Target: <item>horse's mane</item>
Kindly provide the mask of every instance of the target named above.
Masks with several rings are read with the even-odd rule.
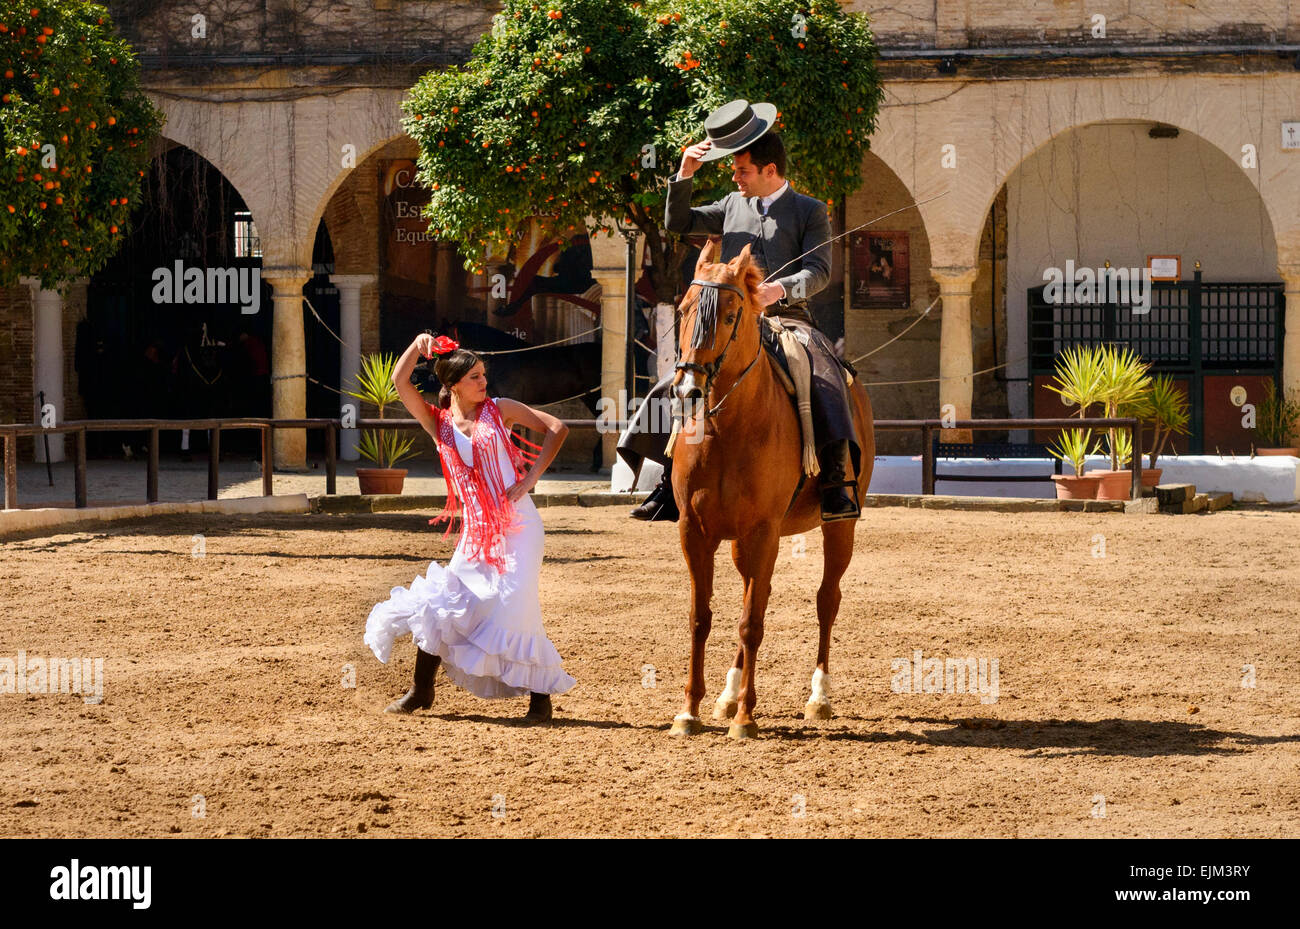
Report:
[[[697,301],[697,312],[691,343],[692,348],[702,348],[707,340],[711,345],[714,340],[717,326],[717,312],[719,301],[719,292],[713,288],[702,288]],[[762,305],[757,294],[757,288],[763,281],[763,272],[751,261],[746,261],[736,276],[735,284],[746,293],[750,302],[761,310]],[[728,267],[726,262],[717,262],[699,269],[703,271],[715,267]]]

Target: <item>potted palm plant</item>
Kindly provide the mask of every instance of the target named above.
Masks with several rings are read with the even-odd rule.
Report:
[[[1255,433],[1261,445],[1254,450],[1259,455],[1282,455],[1297,456],[1300,452],[1294,443],[1300,432],[1300,391],[1284,392],[1276,386],[1267,392],[1257,405]]]
[[[1159,481],[1162,470],[1157,465],[1159,455],[1163,453],[1174,435],[1187,435],[1190,416],[1190,409],[1186,395],[1169,374],[1162,374],[1153,378],[1138,418],[1152,426],[1152,439],[1149,453],[1149,467],[1143,468],[1141,481],[1144,487],[1154,487]]]
[[[1130,347],[1106,345],[1098,349],[1101,373],[1098,399],[1103,408],[1103,416],[1110,418],[1129,416],[1140,418],[1145,412],[1152,381],[1148,364]],[[1097,499],[1112,500],[1126,500],[1130,498],[1132,486],[1132,471],[1122,467],[1132,459],[1133,450],[1131,440],[1127,433],[1116,427],[1107,429],[1107,446],[1111,460],[1111,469],[1099,473],[1101,480]]]
[[[1052,475],[1058,499],[1093,499],[1097,497],[1100,481],[1100,476],[1085,474],[1086,456],[1097,452],[1097,446],[1093,442],[1091,429],[1074,428],[1062,431],[1053,445],[1049,445],[1048,450],[1052,456],[1070,464],[1074,470],[1074,475]]]
[[[1102,374],[1099,347],[1079,344],[1069,347],[1060,353],[1055,366],[1054,383],[1046,386],[1059,395],[1066,406],[1079,406],[1077,415],[1082,418],[1088,416],[1088,408],[1099,401]]]
[[[363,432],[356,448],[362,457],[375,463],[375,468],[357,468],[356,472],[361,494],[401,494],[407,470],[392,467],[397,463],[416,455],[414,437],[400,435],[397,430],[377,429]],[[384,418],[385,408],[400,399],[393,381],[393,374],[397,360],[395,355],[374,353],[363,358],[356,380],[356,390],[346,390],[346,394],[376,406],[380,420]]]

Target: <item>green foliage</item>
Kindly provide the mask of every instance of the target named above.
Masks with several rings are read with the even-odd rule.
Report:
[[[773,103],[779,112],[777,128],[786,144],[792,186],[832,203],[860,187],[862,157],[876,128],[882,94],[874,37],[864,16],[844,11],[838,3],[801,0],[661,0],[648,5],[650,29],[662,36],[656,41],[661,63],[683,75],[690,102],[667,115],[663,140],[679,155],[686,143],[702,138],[701,124],[709,112],[735,98]],[[705,188],[707,168],[701,170],[696,186],[707,196],[721,196],[731,190],[729,160],[723,159],[724,170],[712,172],[713,187]]]
[[[391,468],[401,461],[416,456],[413,437],[402,437],[392,430],[371,430],[361,434],[357,445],[358,453],[366,459],[375,463],[377,468]]]
[[[1131,410],[1141,409],[1144,402],[1144,396],[1151,386],[1150,366],[1130,347],[1120,347],[1108,344],[1099,347],[1100,379],[1098,391],[1098,400],[1103,406],[1105,417],[1117,417],[1123,415],[1133,415]]]
[[[1112,460],[1112,466],[1118,468],[1124,468],[1131,463],[1133,456],[1133,445],[1131,433],[1125,429],[1110,429],[1107,436],[1107,448]]]
[[[642,176],[642,146],[654,142],[656,124],[672,93],[681,96],[666,70],[657,64],[642,16],[628,4],[611,0],[556,0],[540,3],[507,0],[490,31],[479,40],[469,64],[423,75],[403,105],[405,130],[420,144],[418,180],[432,192],[426,214],[435,236],[457,242],[470,267],[481,266],[490,249],[500,254],[535,213],[557,236],[586,231],[587,217],[621,215],[631,192],[669,175],[674,168],[663,162]]]
[[[1152,380],[1148,372],[1151,366],[1129,347],[1120,347],[1108,344],[1099,347],[1100,379],[1097,398],[1103,406],[1103,415],[1107,417],[1134,416],[1143,411]],[[1128,461],[1132,456],[1131,442],[1126,434],[1120,439],[1121,430],[1111,427],[1108,431],[1108,445],[1112,470],[1119,470],[1123,461],[1123,451],[1127,449]]]
[[[96,273],[117,250],[129,232],[132,209],[139,204],[151,143],[161,130],[163,116],[140,90],[138,65],[130,45],[115,33],[105,7],[73,0],[0,1],[0,192],[0,286],[13,286],[21,275],[39,276],[44,288]]]
[[[1300,433],[1300,391],[1292,391],[1284,394],[1280,388],[1275,387],[1266,391],[1257,405],[1255,430],[1261,448],[1283,448],[1290,447]]]
[[[1138,414],[1139,418],[1153,425],[1153,439],[1150,453],[1149,467],[1154,469],[1157,465],[1158,458],[1174,434],[1189,435],[1190,408],[1186,395],[1169,374],[1161,374],[1154,378],[1147,396],[1147,407],[1143,414]]]
[[[1096,453],[1100,447],[1100,440],[1094,443],[1091,429],[1074,428],[1069,430],[1063,430],[1054,444],[1048,446],[1048,451],[1054,457],[1071,464],[1076,476],[1085,476],[1086,455]]]
[[[386,406],[400,401],[393,377],[397,361],[396,355],[375,353],[363,357],[356,381],[357,390],[344,390],[346,394],[376,406],[382,420]],[[362,433],[357,446],[359,454],[380,468],[390,468],[401,461],[415,456],[414,438],[400,436],[395,430],[375,430]]]
[[[1046,386],[1059,395],[1066,406],[1077,405],[1079,418],[1086,418],[1090,407],[1099,401],[1101,389],[1102,370],[1100,346],[1078,344],[1063,350],[1058,356],[1055,368],[1054,383]]]
[[[507,0],[466,65],[423,75],[404,103],[404,128],[420,145],[418,181],[432,192],[426,215],[434,236],[457,243],[471,269],[481,268],[489,254],[504,254],[535,216],[550,238],[585,232],[591,216],[612,235],[615,220],[631,222],[647,235],[659,282],[669,281],[680,254],[660,233],[666,179],[676,172],[685,145],[703,138],[702,121],[710,110],[736,97],[771,102],[780,110],[794,184],[817,197],[835,200],[860,186],[862,157],[875,126],[883,91],[874,63],[877,50],[865,17],[820,0],[809,7],[795,0],[660,0],[647,4],[617,0]],[[733,189],[725,167],[696,174],[698,196],[715,198]],[[805,36],[794,38],[795,13],[804,17]]]

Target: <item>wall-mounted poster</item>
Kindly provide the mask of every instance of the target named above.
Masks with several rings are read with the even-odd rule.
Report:
[[[872,231],[853,234],[850,238],[852,282],[851,307],[856,308],[905,308],[910,306],[910,270],[908,233],[904,231]]]

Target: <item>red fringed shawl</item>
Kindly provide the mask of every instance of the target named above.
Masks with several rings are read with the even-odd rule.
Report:
[[[505,495],[507,487],[498,463],[497,443],[503,443],[515,471],[513,484],[525,473],[539,453],[523,451],[511,441],[512,433],[506,429],[497,404],[488,398],[482,405],[471,434],[473,467],[465,465],[451,430],[455,429],[450,411],[430,404],[430,409],[437,422],[437,446],[447,490],[447,503],[442,513],[429,522],[448,521],[444,536],[450,533],[454,516],[462,517],[462,531],[467,537],[466,556],[471,560],[480,560],[495,567],[500,574],[505,572],[504,547],[505,536],[515,518],[514,506]],[[536,449],[540,447],[519,436],[520,441]],[[462,501],[474,501],[472,506],[462,507]]]

